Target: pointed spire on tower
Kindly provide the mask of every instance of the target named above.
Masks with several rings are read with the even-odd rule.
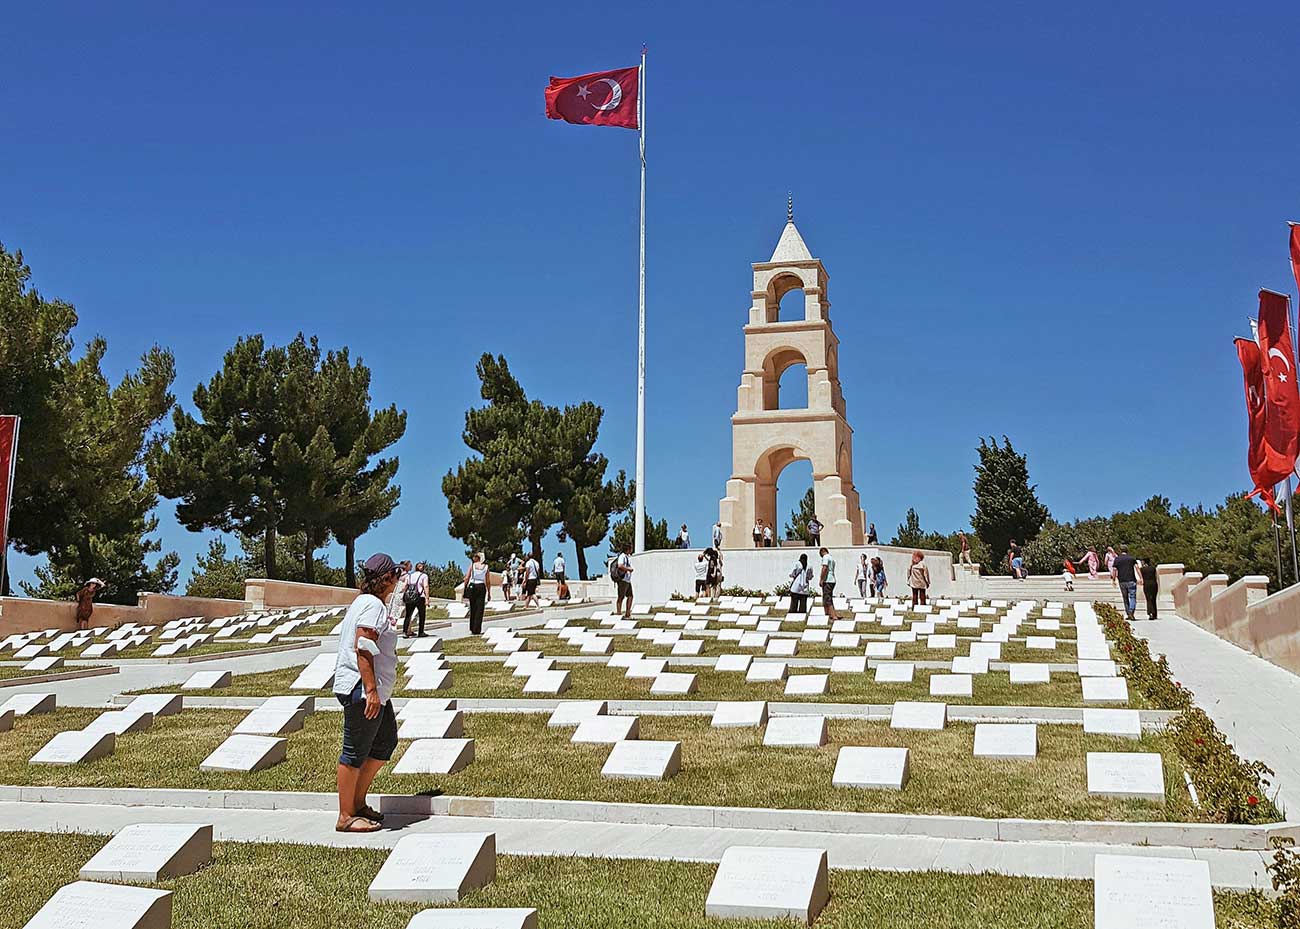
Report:
[[[801,261],[813,260],[810,252],[793,222],[793,201],[792,192],[788,191],[787,200],[787,221],[770,261],[774,262]]]

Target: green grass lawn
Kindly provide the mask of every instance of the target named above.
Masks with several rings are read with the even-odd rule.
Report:
[[[211,864],[196,873],[151,886],[173,890],[173,929],[278,929],[290,923],[298,929],[335,929],[342,926],[370,929],[404,929],[422,904],[368,903],[366,891],[388,852],[365,847],[344,849],[291,844],[216,842]],[[466,896],[456,907],[536,907],[542,929],[783,929],[792,922],[712,920],[703,916],[706,897],[717,866],[709,863],[498,855],[495,882]],[[1092,929],[1093,893],[1091,882],[925,872],[831,871],[831,900],[814,925],[819,929],[893,929],[900,926],[952,929],[1012,927],[1019,929]],[[108,841],[105,835],[10,833],[0,847],[0,929],[21,929],[60,885],[76,880],[78,869]],[[1275,906],[1261,894],[1215,893],[1216,924],[1221,929],[1268,929],[1276,924]]]
[[[929,675],[946,672],[915,669],[913,682],[906,684],[875,683],[873,669],[864,674],[829,674],[826,694],[818,696],[786,696],[783,683],[749,683],[741,673],[717,671],[707,667],[669,666],[669,670],[696,674],[697,691],[685,697],[651,695],[650,679],[626,679],[623,669],[591,663],[557,666],[570,672],[571,687],[561,699],[610,699],[767,700],[773,702],[800,702],[889,704],[901,700],[929,699]],[[1007,671],[993,671],[973,678],[972,696],[943,698],[952,705],[1029,706],[1082,706],[1082,688],[1078,677],[1068,673],[1053,674],[1049,684],[1012,685]],[[398,684],[397,696],[431,696],[488,699],[523,699],[524,677],[514,677],[508,668],[495,662],[452,663],[452,688],[438,692],[412,691]],[[288,688],[301,670],[297,667],[235,676],[231,686],[218,692],[219,696],[266,696],[295,693]],[[1130,689],[1130,708],[1146,708],[1146,702],[1136,689]],[[793,669],[796,674],[829,673],[824,669]],[[173,692],[174,686],[137,691],[141,693]]]
[[[474,763],[452,776],[396,776],[387,767],[376,780],[376,791],[406,794],[437,792],[459,795],[961,815],[969,816],[1142,821],[1195,819],[1172,745],[1161,735],[1148,735],[1139,742],[1087,735],[1078,726],[1039,726],[1039,757],[1031,763],[973,758],[973,724],[953,723],[939,732],[893,731],[886,722],[829,719],[830,744],[818,750],[765,748],[758,729],[712,729],[707,717],[642,716],[641,738],[682,741],[682,771],[668,782],[608,780],[599,774],[610,747],[570,743],[571,730],[546,727],[547,714],[466,713],[466,733],[476,740]],[[68,767],[31,766],[27,760],[57,731],[85,726],[99,711],[66,708],[47,715],[20,718],[0,742],[0,784],[19,785],[333,791],[342,717],[322,711],[309,717],[305,729],[290,735],[287,761],[252,774],[203,772],[197,766],[231,731],[244,712],[197,709],[158,719],[150,731],[122,736],[114,756]],[[1086,751],[1158,751],[1164,755],[1168,803],[1162,806],[1147,802],[1090,797],[1086,792]],[[899,792],[835,788],[830,784],[839,746],[907,746],[911,751],[911,781]]]
[[[1023,642],[1002,643],[1002,661],[1054,663],[1073,663],[1078,659],[1074,640],[1058,641],[1056,650],[1031,650]],[[916,661],[948,660],[956,656],[969,654],[971,644],[978,641],[978,637],[957,638],[957,647],[953,649],[930,649],[924,641],[912,643],[895,643],[895,660]],[[547,657],[575,656],[581,654],[580,646],[571,644],[552,633],[525,629],[517,634],[527,640],[529,649],[543,651]],[[867,642],[885,640],[862,638],[856,648],[834,648],[828,643],[798,642],[796,657],[827,659],[840,656],[863,655]],[[608,635],[613,642],[612,651],[629,651],[642,652],[648,657],[668,657],[672,652],[673,645],[661,645],[626,634]],[[762,656],[763,650],[740,647],[735,641],[720,641],[714,637],[694,637],[686,632],[682,640],[695,639],[703,643],[698,657],[715,657],[720,655],[741,653]],[[498,655],[487,641],[478,637],[470,636],[445,642],[444,652],[449,655],[466,656]]]
[[[0,666],[0,680],[11,680],[21,678],[90,670],[105,667],[100,665],[80,665],[70,666],[65,663],[64,665],[47,671],[25,671],[21,665],[11,666]],[[5,702],[0,698],[0,703]]]

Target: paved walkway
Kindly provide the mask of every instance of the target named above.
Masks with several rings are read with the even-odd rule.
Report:
[[[1134,632],[1148,640],[1154,653],[1166,655],[1176,679],[1194,692],[1197,705],[1203,708],[1244,758],[1263,761],[1276,772],[1274,783],[1279,789],[1289,820],[1300,815],[1300,678],[1178,617],[1153,621],[1134,622]]]
[[[0,831],[79,832],[110,832],[132,823],[189,822],[213,823],[215,839],[230,841],[267,841],[347,847],[392,847],[400,837],[412,834],[492,832],[500,853],[718,862],[725,848],[734,845],[796,846],[826,849],[831,868],[964,873],[992,872],[1025,877],[1091,879],[1095,854],[1119,854],[1201,859],[1209,862],[1212,882],[1217,887],[1241,889],[1268,887],[1267,852],[1049,842],[1002,842],[910,836],[851,835],[783,830],[759,830],[541,820],[480,819],[471,817],[390,818],[389,828],[365,837],[334,832],[335,814],[297,811],[101,806],[77,804],[0,802]]]

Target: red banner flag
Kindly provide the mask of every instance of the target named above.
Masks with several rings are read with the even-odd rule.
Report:
[[[1265,415],[1264,376],[1259,345],[1254,341],[1239,337],[1234,342],[1243,372],[1248,418],[1248,467],[1254,486],[1251,496],[1258,495],[1272,509],[1277,509],[1273,489],[1278,478],[1266,472],[1267,452],[1265,441]]]
[[[634,67],[567,78],[551,77],[545,92],[546,117],[577,124],[611,126],[635,129],[639,128],[638,104],[640,68]]]
[[[16,452],[20,419],[16,416],[0,416],[0,567],[5,563],[7,555],[9,515],[12,496],[13,479],[16,463]]]
[[[1300,290],[1300,223],[1290,223],[1290,257],[1294,277],[1297,283],[1298,290]]]

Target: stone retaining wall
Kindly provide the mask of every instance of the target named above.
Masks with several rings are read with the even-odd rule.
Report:
[[[244,610],[246,603],[238,600],[186,597],[155,593],[141,593],[135,606],[96,603],[90,625],[113,627],[129,621],[144,625],[157,625],[173,619],[188,617],[216,618],[238,614]],[[2,597],[0,601],[0,638],[12,634],[55,628],[66,630],[74,630],[76,606],[74,602],[12,597]]]

